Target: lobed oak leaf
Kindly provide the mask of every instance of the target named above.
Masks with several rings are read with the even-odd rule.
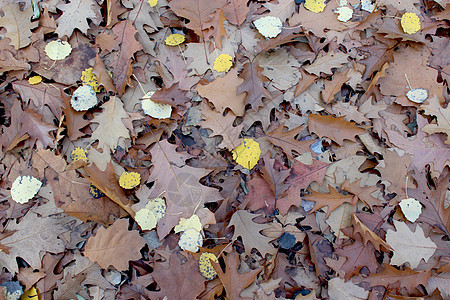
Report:
[[[431,274],[431,270],[414,271],[406,266],[403,271],[384,263],[381,268],[377,273],[371,274],[363,280],[367,282],[372,286],[380,285],[385,287],[389,291],[396,291],[398,294],[402,288],[406,288],[409,293],[413,293],[416,288],[420,285],[426,286]]]
[[[425,115],[436,116],[436,123],[432,123],[424,126],[420,130],[429,134],[429,135],[437,133],[442,133],[446,134],[447,138],[445,141],[445,145],[450,145],[450,107],[443,108],[440,104],[438,99],[435,94],[434,97],[429,98],[426,104],[422,104],[420,108],[425,110]]]
[[[226,292],[229,299],[244,299],[239,295],[246,287],[253,283],[257,276],[262,270],[262,268],[255,269],[245,273],[238,272],[239,266],[239,255],[234,251],[225,256],[224,255],[225,267],[225,271],[223,271],[219,263],[211,261],[212,264],[217,273],[218,276],[224,287]]]
[[[223,8],[223,13],[228,22],[234,25],[241,26],[244,22],[250,9],[250,8],[245,0],[231,0],[227,2],[227,3]]]
[[[423,258],[426,262],[433,255],[437,248],[436,244],[429,238],[426,238],[422,228],[417,225],[413,233],[404,222],[396,221],[394,219],[394,224],[397,230],[396,231],[388,230],[386,234],[386,241],[394,250],[394,255],[391,260],[390,264],[395,265],[401,265],[408,261],[412,269],[417,267]]]
[[[237,76],[238,72],[236,68],[233,68],[223,77],[216,78],[213,82],[211,82],[206,85],[198,85],[196,89],[201,96],[209,99],[214,105],[217,111],[221,113],[228,107],[238,116],[244,116],[245,107],[244,100],[246,99],[246,95],[240,93],[238,87],[245,81]]]
[[[100,7],[95,1],[91,0],[74,0],[69,3],[58,3],[57,8],[63,12],[61,16],[56,20],[57,27],[55,33],[61,38],[64,36],[70,37],[75,28],[79,29],[82,33],[87,34],[87,30],[90,28],[86,19],[90,19],[94,24],[98,25],[102,20],[100,9]]]
[[[168,299],[177,299],[184,300],[197,299],[197,297],[204,289],[205,280],[199,271],[197,261],[193,259],[189,259],[183,265],[179,257],[178,259],[176,252],[170,255],[169,262],[169,267],[165,268],[161,263],[155,263],[152,275],[159,287],[160,291],[150,293],[155,297],[168,297]]]
[[[339,193],[336,189],[331,186],[329,186],[330,193],[326,194],[317,192],[313,190],[311,194],[305,195],[301,198],[304,200],[311,201],[315,201],[315,205],[308,213],[312,213],[325,206],[329,207],[327,208],[326,218],[328,218],[333,210],[334,210],[344,203],[349,203],[356,206],[356,202],[353,195],[344,195]]]
[[[59,238],[59,236],[69,231],[74,219],[66,215],[44,217],[40,217],[36,214],[32,212],[28,212],[23,218],[20,223],[16,222],[9,222],[8,230],[14,233],[0,240],[2,245],[10,248],[8,254],[0,250],[0,261],[2,265],[7,268],[10,272],[15,273],[20,272],[15,258],[20,257],[26,261],[33,269],[41,269],[41,252],[59,253],[65,251],[65,245],[64,240]]]
[[[338,68],[347,63],[348,55],[341,52],[332,53],[334,52],[330,52],[316,59],[311,65],[304,68],[308,73],[320,76],[320,72],[330,75],[333,73],[332,70],[334,68]]]
[[[140,249],[146,244],[145,239],[142,238],[137,231],[128,231],[128,219],[118,219],[113,225],[106,229],[102,227],[97,231],[96,235],[89,238],[85,246],[84,255],[94,262],[97,262],[103,269],[107,269],[110,265],[121,271],[128,270],[128,262],[131,260],[137,260],[141,258]]]
[[[294,152],[300,155],[310,151],[310,147],[316,140],[308,140],[300,141],[294,138],[306,128],[305,124],[298,127],[288,131],[284,131],[284,126],[281,125],[271,132],[267,133],[263,137],[267,138],[271,143],[278,146],[282,148],[285,153],[292,158]]]
[[[264,105],[262,101],[263,98],[269,98],[270,94],[264,86],[264,82],[269,80],[262,74],[263,68],[259,66],[256,62],[250,61],[244,64],[243,70],[239,77],[244,79],[237,88],[237,93],[240,97],[244,96],[245,100],[245,105],[250,104],[253,111],[258,111],[260,106]],[[245,92],[247,94],[242,94]]]
[[[269,244],[272,239],[261,234],[260,231],[271,227],[268,225],[260,224],[253,222],[253,219],[259,216],[243,210],[237,210],[233,215],[229,223],[228,227],[234,226],[233,240],[240,236],[242,239],[244,246],[246,255],[250,255],[252,249],[255,248],[261,253],[263,257],[267,254],[274,254],[277,250],[270,244]]]
[[[342,184],[340,189],[345,190],[353,194],[360,200],[372,208],[373,206],[380,205],[380,200],[372,196],[374,192],[380,190],[376,187],[361,187],[360,185],[361,179],[358,179],[358,180],[351,183],[348,180],[343,183]]]
[[[332,116],[324,116],[313,114],[312,113],[309,117],[308,127],[310,132],[314,132],[320,137],[326,136],[330,138],[334,141],[338,143],[339,145],[343,145],[344,139],[354,141],[356,142],[355,136],[360,134],[364,134],[365,130],[356,126],[354,123],[345,121],[344,117],[336,118]]]
[[[345,282],[344,280],[338,277],[336,277],[328,281],[329,287],[328,291],[330,298],[338,300],[356,300],[365,299],[369,296],[369,292],[355,284],[350,281]]]
[[[31,22],[30,20],[33,15],[33,6],[29,5],[22,11],[18,3],[12,3],[2,6],[1,9],[3,12],[4,16],[0,18],[0,27],[6,28],[6,34],[1,35],[10,39],[10,43],[17,49],[23,48],[30,44],[31,41],[30,38],[32,34],[31,30],[38,26],[38,22]]]
[[[379,251],[388,251],[393,250],[391,246],[390,246],[384,241],[374,232],[365,225],[357,216],[357,214],[353,213],[352,212],[351,218],[352,224],[355,232],[359,233],[361,236],[365,246],[367,246],[367,243],[370,241],[375,248]]]

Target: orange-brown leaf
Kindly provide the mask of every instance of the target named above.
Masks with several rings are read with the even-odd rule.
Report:
[[[345,121],[344,117],[336,118],[332,116],[324,116],[312,114],[309,117],[309,131],[316,133],[320,137],[328,137],[340,145],[343,145],[344,139],[354,141],[356,142],[355,136],[361,134],[365,133],[365,130],[358,127],[353,123]]]

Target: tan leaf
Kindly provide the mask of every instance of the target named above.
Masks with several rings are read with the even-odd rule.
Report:
[[[128,219],[120,219],[107,229],[102,227],[97,231],[96,235],[92,237],[87,241],[84,253],[91,261],[96,262],[104,269],[107,269],[111,265],[120,271],[128,270],[128,262],[131,260],[137,260],[142,257],[140,250],[146,243],[137,231],[128,231]]]
[[[330,138],[334,141],[338,143],[339,145],[343,145],[345,139],[357,142],[354,136],[365,133],[365,130],[358,127],[353,123],[345,121],[344,117],[338,118],[331,116],[324,116],[312,114],[309,117],[309,131],[316,133],[320,137],[326,136]]]
[[[10,39],[10,43],[17,49],[23,48],[30,44],[31,41],[30,38],[32,34],[31,30],[38,26],[38,22],[31,22],[30,20],[33,15],[33,6],[29,5],[24,11],[21,11],[18,3],[13,3],[6,5],[2,6],[1,9],[5,15],[0,18],[0,27],[5,27],[7,32],[2,36],[6,37]]]

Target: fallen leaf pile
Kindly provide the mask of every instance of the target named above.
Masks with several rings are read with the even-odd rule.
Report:
[[[450,115],[449,111],[450,49],[450,0],[399,1],[387,0],[105,0],[19,0],[0,3],[0,299],[372,299],[450,299]]]

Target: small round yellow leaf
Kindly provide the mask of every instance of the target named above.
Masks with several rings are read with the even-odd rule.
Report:
[[[23,204],[27,202],[34,197],[39,190],[42,185],[42,182],[32,176],[20,176],[15,179],[12,185],[11,192],[12,199],[17,202]]]
[[[44,79],[40,76],[32,76],[34,77],[30,77],[29,80],[28,78],[29,84],[33,85],[38,84],[43,81],[41,80]]]
[[[240,145],[235,148],[232,152],[233,158],[238,164],[248,169],[252,169],[258,162],[260,158],[261,152],[260,146],[258,142],[257,142],[252,139],[243,139]]]
[[[154,213],[146,208],[143,208],[136,212],[135,219],[134,217],[135,220],[141,228],[143,230],[151,230],[155,228],[157,224],[157,221],[155,216]]]
[[[148,0],[147,2],[149,3],[150,7],[155,7],[157,4],[158,0]]]
[[[158,197],[150,200],[149,201],[146,205],[146,209],[150,210],[155,216],[157,222],[164,217],[166,210],[166,206],[165,202],[163,198]]]
[[[198,252],[199,248],[203,245],[203,240],[202,236],[199,231],[196,230],[192,228],[189,229],[183,232],[178,243],[181,249],[186,250],[192,252]]]
[[[71,45],[67,42],[59,40],[57,40],[51,42],[46,45],[45,50],[46,53],[49,58],[53,60],[60,60],[64,59],[69,55],[70,55],[72,49]]]
[[[89,68],[83,71],[82,70],[82,75],[80,79],[82,81],[83,85],[87,85],[91,86],[94,90],[96,92],[100,92],[101,88],[98,83],[98,79],[96,75],[93,72],[93,68]]]
[[[400,204],[399,204],[404,215],[406,219],[410,221],[411,222],[415,222],[421,213],[422,211],[422,207],[420,203],[420,202],[413,198],[409,198],[401,200]]]
[[[267,38],[274,38],[280,34],[282,30],[282,23],[280,19],[276,17],[272,16],[266,16],[256,20],[253,22],[256,28],[259,32],[262,35]]]
[[[421,29],[421,22],[419,17],[414,13],[406,13],[402,15],[401,21],[401,25],[405,33],[409,34],[413,34],[417,32]]]
[[[189,219],[181,218],[180,217],[179,224],[175,226],[174,231],[176,233],[183,231],[185,231],[191,228],[196,230],[200,232],[202,229],[202,225],[199,218],[196,214],[193,214]]]
[[[176,46],[183,43],[185,40],[185,36],[177,33],[178,34],[170,34],[165,40],[165,44],[171,46]]]
[[[203,252],[205,253],[202,253],[199,259],[199,270],[202,275],[208,280],[211,280],[215,278],[217,274],[212,264],[211,265],[211,260],[217,263],[218,263],[218,260],[216,256],[212,253],[208,252]]]
[[[141,177],[139,173],[135,172],[128,172],[126,171],[122,173],[119,179],[119,184],[122,188],[127,189],[131,189],[139,185]]]
[[[23,293],[20,298],[20,300],[37,300],[39,299],[37,291],[35,287],[33,286],[28,290]]]
[[[88,152],[84,149],[80,147],[77,147],[72,151],[70,155],[73,161],[84,160],[82,161],[88,162],[87,153]]]
[[[228,72],[232,66],[233,64],[232,59],[233,59],[230,55],[226,54],[221,54],[216,58],[214,62],[213,69],[218,72]]]
[[[336,12],[338,15],[338,20],[342,22],[346,22],[350,20],[352,18],[353,10],[350,8],[346,6],[342,6],[342,7],[337,8]]]
[[[326,4],[325,5],[325,0],[306,0],[304,6],[307,9],[315,13],[319,13],[324,11]]]

